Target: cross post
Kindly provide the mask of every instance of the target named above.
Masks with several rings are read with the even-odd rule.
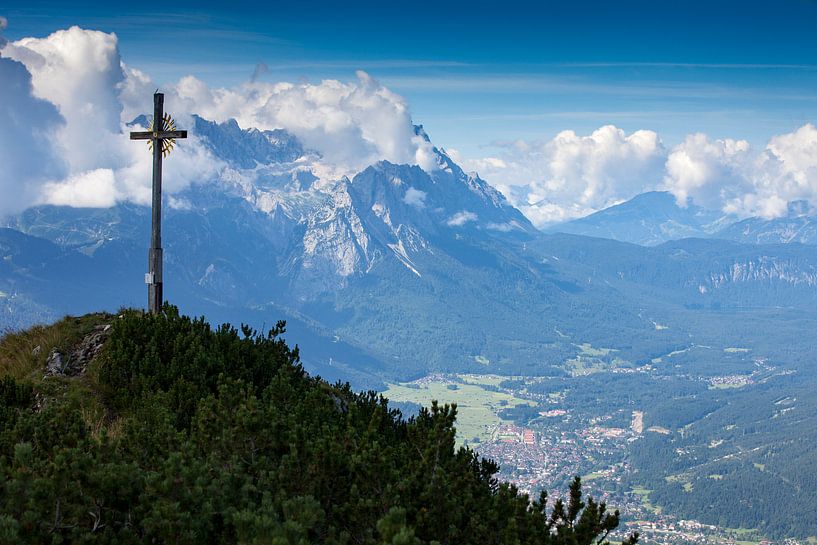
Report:
[[[187,131],[175,129],[172,119],[164,114],[163,108],[164,94],[157,92],[154,95],[154,114],[152,123],[149,131],[130,133],[130,140],[148,140],[151,145],[153,153],[152,204],[152,224],[151,239],[148,260],[149,271],[146,275],[145,279],[148,286],[148,308],[150,313],[155,314],[160,312],[163,301],[163,251],[161,241],[162,168],[162,158],[172,149],[175,139],[187,138]]]

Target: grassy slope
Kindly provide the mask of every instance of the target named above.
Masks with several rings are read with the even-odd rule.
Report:
[[[65,356],[97,327],[110,324],[117,316],[106,313],[94,313],[78,317],[68,316],[51,325],[37,325],[25,331],[10,333],[0,338],[0,379],[8,377],[33,386],[40,399],[65,400],[78,405],[86,425],[95,435],[104,427],[117,428],[116,419],[108,408],[103,405],[98,376],[98,366],[92,363],[87,372],[74,377],[46,376],[46,360],[55,349]]]

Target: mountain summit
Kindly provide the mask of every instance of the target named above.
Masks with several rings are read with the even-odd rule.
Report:
[[[693,205],[683,207],[679,206],[674,196],[668,192],[648,192],[639,195],[625,202],[594,213],[588,216],[551,227],[549,231],[605,238],[647,246],[653,246],[672,240],[694,237],[706,237],[720,228],[722,223],[728,220],[723,214]]]
[[[817,217],[806,201],[793,201],[788,204],[788,215],[773,219],[755,218],[748,218],[728,226],[717,233],[718,237],[747,243],[760,244],[790,243],[817,244]]]

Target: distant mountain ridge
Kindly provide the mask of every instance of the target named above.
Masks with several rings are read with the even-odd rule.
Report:
[[[232,119],[220,124],[206,120],[194,114],[193,118],[194,124],[192,131],[203,139],[207,148],[218,158],[224,160],[237,167],[251,169],[260,164],[283,163],[295,161],[307,153],[299,140],[284,129],[266,130],[262,131],[254,128],[241,129],[236,121]]]
[[[672,193],[652,191],[638,195],[628,201],[602,210],[585,217],[551,227],[548,231],[606,238],[647,246],[653,246],[672,240],[695,237],[706,237],[719,230],[722,224],[729,221],[724,215],[693,205],[682,207],[678,205]]]
[[[337,308],[360,303],[335,299],[344,289],[355,300],[362,284],[378,281],[402,286],[405,273],[414,278],[439,274],[440,258],[455,254],[454,264],[473,263],[475,255],[483,255],[486,262],[496,260],[478,252],[472,245],[533,238],[539,232],[499,192],[478,177],[464,173],[443,151],[433,147],[438,167],[428,172],[416,166],[377,162],[350,178],[326,179],[318,177],[320,156],[304,148],[297,138],[284,131],[260,131],[240,128],[235,121],[217,124],[197,117],[191,132],[231,168],[228,177],[198,182],[178,194],[165,209],[165,248],[168,296],[183,305],[217,317],[237,316],[239,308],[283,315],[330,339],[348,311]],[[45,305],[32,319],[52,319],[64,312],[142,303],[145,242],[149,231],[149,209],[122,203],[109,209],[81,209],[47,206],[33,208],[8,221],[9,228],[45,239],[55,255],[61,252],[85,264],[76,268],[80,279],[83,266],[96,271],[93,281],[113,288],[94,290],[87,284],[63,285],[54,257],[32,256],[18,252],[4,255],[11,269],[0,281],[7,305],[17,305],[6,325],[25,326],[23,306]],[[75,292],[77,297],[43,296],[42,285],[28,275],[32,270],[17,263],[37,259],[54,289]],[[343,337],[355,336],[360,350],[369,350],[358,327],[344,330]],[[429,139],[418,125],[416,135]]]
[[[772,219],[750,218],[736,222],[717,232],[716,237],[748,243],[759,244],[791,243],[812,244],[817,244],[817,216],[804,200],[789,203],[787,216]]]
[[[741,219],[718,211],[709,210],[692,204],[685,207],[679,206],[671,193],[654,191],[640,194],[625,202],[610,207],[581,218],[549,227],[545,232],[558,232],[603,238],[647,246],[654,246],[670,241],[688,238],[716,238],[752,244],[785,244],[795,242],[806,244],[817,244],[817,217],[804,201],[790,202],[787,216],[772,219],[754,218]]]

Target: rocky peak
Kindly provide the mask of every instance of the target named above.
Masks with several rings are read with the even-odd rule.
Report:
[[[267,130],[263,131],[255,128],[242,129],[234,118],[222,123],[216,123],[194,115],[193,133],[200,137],[209,150],[218,158],[235,167],[250,169],[272,163],[287,163],[295,161],[306,153],[300,141],[294,136],[282,129]]]

